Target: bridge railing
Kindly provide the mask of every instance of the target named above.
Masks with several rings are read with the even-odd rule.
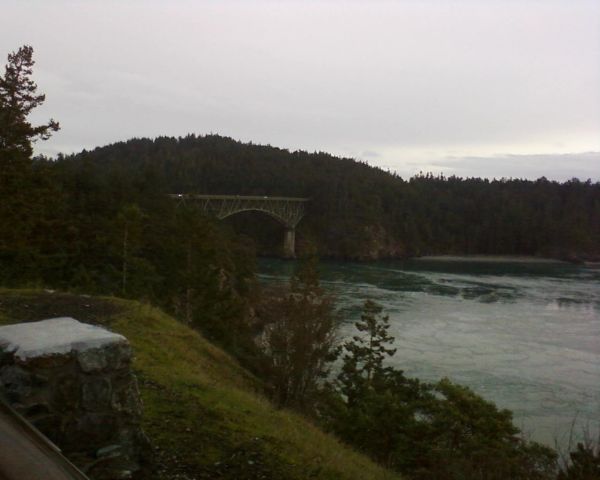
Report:
[[[204,199],[215,200],[233,200],[237,199],[246,200],[254,200],[277,201],[307,202],[311,199],[300,197],[292,197],[270,196],[256,196],[234,195],[218,195],[196,194],[169,194],[170,197],[177,199],[195,199],[200,200]]]

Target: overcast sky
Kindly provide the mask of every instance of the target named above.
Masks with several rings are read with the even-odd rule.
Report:
[[[0,7],[0,59],[27,43],[35,49],[35,80],[48,99],[33,117],[40,122],[54,116],[63,128],[50,141],[37,144],[38,153],[74,152],[133,137],[217,133],[242,140],[310,151],[319,150],[360,159],[408,177],[420,171],[471,176],[568,179],[572,177],[600,179],[600,0],[506,0],[306,1],[62,1],[2,0]]]

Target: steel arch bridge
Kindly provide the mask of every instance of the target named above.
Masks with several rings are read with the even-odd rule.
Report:
[[[227,195],[176,194],[169,195],[183,205],[192,204],[199,206],[201,210],[212,215],[221,220],[235,214],[247,211],[257,211],[262,212],[274,218],[285,227],[284,246],[283,252],[285,257],[295,257],[295,228],[306,213],[305,205],[309,198],[287,197],[253,196]]]

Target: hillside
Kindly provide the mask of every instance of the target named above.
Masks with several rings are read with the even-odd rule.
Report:
[[[216,135],[200,136],[189,135],[181,138],[134,139],[59,158],[58,165],[73,182],[95,182],[111,185],[117,198],[133,187],[141,191],[187,193],[300,196],[311,198],[308,215],[299,225],[299,243],[313,242],[323,256],[357,259],[371,259],[429,254],[504,254],[537,255],[571,258],[600,255],[600,184],[575,179],[562,183],[540,179],[533,181],[510,179],[494,180],[421,175],[408,180],[352,159],[340,158],[322,152],[312,153],[244,143]],[[280,226],[266,216],[243,214],[228,221],[236,230],[250,234],[259,244],[262,253],[275,252],[280,245]]]
[[[134,364],[144,404],[144,428],[154,447],[155,461],[154,472],[144,477],[150,480],[203,478],[297,480],[309,478],[320,479],[393,479],[399,477],[379,467],[363,456],[354,452],[319,430],[297,414],[275,409],[260,393],[260,383],[227,354],[207,341],[199,334],[155,308],[132,301],[40,291],[11,290],[1,289],[0,294],[0,324],[29,321],[58,316],[72,316],[82,321],[102,325],[127,337],[133,346],[135,357]]]

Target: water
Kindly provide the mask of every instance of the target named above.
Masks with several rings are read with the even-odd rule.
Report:
[[[334,293],[344,320],[340,335],[347,336],[353,333],[353,323],[360,315],[362,302],[368,298],[381,304],[390,318],[390,333],[395,336],[397,352],[390,362],[408,375],[432,382],[444,377],[468,386],[500,407],[513,410],[515,424],[532,439],[554,446],[556,440],[564,449],[574,420],[578,436],[584,427],[597,435],[600,430],[600,271],[561,263],[492,262],[412,260],[379,262],[372,264],[324,262],[320,268],[323,285]],[[292,273],[293,263],[265,259],[260,265],[261,277],[266,281],[281,281]]]

